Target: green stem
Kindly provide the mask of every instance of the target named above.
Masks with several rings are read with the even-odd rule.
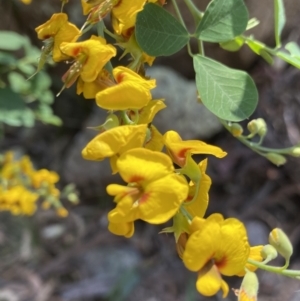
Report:
[[[118,42],[119,40],[120,42],[120,36],[114,34],[106,28],[104,26],[104,31],[107,35],[111,37]]]
[[[300,270],[289,270],[285,269],[286,265],[286,263],[284,267],[276,267],[265,265],[263,263],[250,259],[248,259],[247,262],[261,269],[266,271],[283,275],[288,277],[300,279]]]
[[[184,1],[192,15],[194,19],[196,26],[198,25],[198,24],[201,20],[203,16],[203,14],[196,6],[192,0],[184,0]]]
[[[257,143],[246,140],[250,137],[238,136],[240,137],[234,137],[236,138],[242,143],[254,151],[261,155],[265,155],[261,153],[263,152],[268,153],[270,152],[280,154],[290,154],[290,153],[294,148],[295,147],[290,147],[286,148],[276,149],[260,146],[261,141],[260,141]],[[225,120],[219,119],[222,125],[230,132],[230,128]]]
[[[177,4],[176,0],[172,0],[172,3],[176,12],[177,16],[179,19],[179,20],[184,27],[186,28],[186,26],[181,14],[180,10]]]
[[[181,206],[180,208],[180,212],[186,217],[188,221],[192,221],[193,217],[192,216],[184,207],[185,206]]]

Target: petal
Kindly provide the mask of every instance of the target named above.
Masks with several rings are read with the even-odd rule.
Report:
[[[144,147],[147,149],[160,152],[163,148],[163,137],[161,133],[159,132],[155,126],[151,125],[148,129],[149,129],[151,134],[151,138],[145,143]]]
[[[159,224],[163,223],[167,221],[175,215],[186,196],[188,192],[188,187],[187,183],[184,178],[176,174],[172,174],[150,183],[146,186],[144,194],[147,196],[142,202],[140,201],[138,206],[140,215],[140,219],[152,224]]]
[[[260,245],[259,246],[255,246],[250,248],[249,259],[251,259],[259,262],[263,261],[263,257],[261,255],[261,250],[262,250],[264,246]],[[257,267],[253,265],[247,263],[241,272],[238,273],[237,276],[244,276],[246,272],[246,269],[253,272],[257,269]]]
[[[90,39],[82,42],[72,43],[62,43],[60,47],[61,51],[68,56],[76,58],[84,54],[87,58],[82,68],[81,75],[82,80],[86,82],[93,82],[97,77],[106,63],[113,57],[116,55],[116,49],[113,45],[106,44],[106,40],[101,37],[93,36]]]
[[[97,79],[95,81],[91,82],[84,82],[81,77],[79,77],[77,83],[77,88],[76,92],[79,96],[82,92],[85,99],[94,99],[97,93],[103,89],[103,85],[98,82]]]
[[[218,147],[207,144],[201,141],[195,140],[191,140],[183,141],[178,133],[174,131],[167,131],[164,136],[164,142],[167,148],[169,154],[174,162],[180,166],[184,166],[185,162],[186,154],[188,151],[193,154],[208,154],[213,155],[219,158],[224,157],[227,153]]]
[[[116,223],[132,222],[133,221],[138,220],[140,216],[139,213],[137,203],[135,203],[134,198],[132,198],[129,194],[118,201],[116,208],[109,212],[108,217],[109,222]]]
[[[123,223],[114,223],[110,222],[108,226],[109,231],[114,234],[117,235],[124,236],[127,238],[131,238],[134,233],[134,224],[133,222]]]
[[[163,100],[151,100],[144,108],[143,107],[139,113],[139,118],[138,123],[141,124],[148,124],[152,122],[155,116],[158,112],[166,107],[165,102],[164,104]]]
[[[201,229],[195,232],[189,237],[183,257],[183,261],[187,269],[195,272],[201,270],[206,263],[211,259],[212,259],[216,251],[221,240],[220,231],[221,229],[219,224],[209,221],[205,221],[201,227]]]
[[[188,201],[184,204],[186,208],[191,215],[195,217],[196,216],[203,217],[206,211],[208,206],[209,198],[208,192],[210,188],[211,184],[211,180],[209,176],[205,173],[207,165],[207,159],[206,159],[202,161],[198,164],[198,165],[201,172],[201,179],[200,181],[198,193],[196,199],[190,205]],[[193,185],[190,189],[189,195],[189,199],[193,199],[196,191],[196,185],[193,184]]]
[[[100,92],[96,95],[96,99],[97,105],[105,109],[113,110],[140,109],[148,104],[152,97],[149,89],[153,89],[155,86],[155,80],[147,80],[143,78],[136,73],[129,69],[121,66],[114,69],[113,72],[115,78],[117,82],[116,86],[109,87],[104,90]]]
[[[112,13],[114,17],[118,20],[118,27],[114,27],[114,31],[115,30],[117,34],[120,34],[127,29],[134,26],[135,25],[136,17],[137,13],[142,10],[145,3],[145,0],[122,0],[112,9]]]
[[[128,183],[147,183],[163,177],[170,174],[174,171],[173,163],[168,156],[162,153],[149,150],[141,148],[136,148],[128,151],[121,155],[117,162],[117,166],[120,174],[124,181]]]
[[[142,147],[146,137],[146,133],[147,125],[128,125],[126,126],[119,126],[106,131],[96,136],[93,140],[89,142],[82,152],[82,156],[86,159],[91,160],[103,160],[104,158],[113,156],[117,154],[120,154],[128,149],[129,147],[133,148]]]
[[[246,264],[250,251],[250,247],[248,242],[246,230],[243,224],[238,220],[234,218],[230,218],[225,220],[221,226],[221,235],[220,239],[223,243],[218,245],[218,249],[214,257],[216,266],[217,266],[221,273],[227,276],[232,276],[240,272]]]
[[[222,278],[216,266],[210,261],[200,270],[198,274],[198,278],[196,282],[196,287],[199,293],[200,293],[205,296],[212,296],[218,293],[222,286]]]

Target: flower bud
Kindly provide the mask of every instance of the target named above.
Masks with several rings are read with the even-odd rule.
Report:
[[[293,253],[293,247],[289,239],[285,233],[280,229],[278,228],[276,228],[272,230],[269,236],[269,243],[277,250],[280,255],[286,259],[286,261],[289,261],[290,258]]]
[[[247,271],[242,282],[238,295],[238,301],[242,301],[247,300],[256,301],[257,299],[257,297],[259,285],[258,279],[255,273],[253,272]]]
[[[268,261],[270,261],[274,259],[278,256],[278,252],[277,251],[272,245],[268,244],[264,246],[261,251],[261,255],[263,258],[264,259],[268,259]]]
[[[247,127],[250,133],[254,135],[257,134],[261,137],[263,137],[266,135],[267,131],[267,125],[263,118],[258,118],[253,120],[248,123]]]
[[[220,47],[224,49],[225,50],[233,52],[237,51],[243,46],[244,42],[243,38],[237,37],[235,39],[225,42],[220,43]]]
[[[269,153],[265,154],[265,157],[274,164],[278,166],[280,166],[286,163],[286,161],[287,161],[285,157],[279,154],[273,153]]]
[[[290,155],[296,157],[300,157],[300,146],[297,146],[293,148],[289,154]]]
[[[234,123],[230,125],[230,130],[231,134],[235,137],[238,137],[242,135],[243,131],[243,129],[241,125],[237,123]]]

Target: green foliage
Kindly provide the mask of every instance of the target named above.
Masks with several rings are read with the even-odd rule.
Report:
[[[51,78],[43,71],[39,72],[31,81],[26,80],[36,69],[40,52],[38,49],[32,46],[28,38],[14,32],[6,31],[0,31],[0,72],[1,76],[0,85],[0,122],[12,126],[21,126],[30,127],[34,126],[36,120],[55,125],[61,125],[61,121],[58,117],[54,115],[51,106],[54,100],[54,96],[50,89],[51,83]],[[22,57],[18,58],[15,52],[16,51],[23,53]]]
[[[185,28],[181,25],[179,21],[161,7],[153,3],[145,4],[143,11],[138,14],[136,22],[136,28],[135,33],[137,42],[142,49],[149,55],[154,56],[168,56],[177,52],[189,42],[189,34]]]
[[[246,29],[248,21],[248,12],[243,0],[212,0],[206,10],[203,17],[198,26],[196,30],[196,36],[203,41],[220,43],[228,41],[243,33]]]
[[[281,45],[280,36],[286,21],[284,5],[283,0],[274,0],[274,10],[275,28],[275,35],[276,47],[280,47]]]
[[[200,98],[204,105],[214,114],[220,118],[230,121],[240,121],[249,117],[255,110],[258,100],[258,93],[255,84],[249,75],[245,72],[229,68],[216,61],[200,55],[194,56],[194,67],[196,74],[196,83]]]

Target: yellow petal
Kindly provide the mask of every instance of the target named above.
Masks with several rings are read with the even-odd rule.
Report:
[[[147,125],[128,125],[126,126],[119,126],[106,131],[96,136],[93,140],[89,142],[82,152],[82,156],[86,159],[91,160],[103,160],[104,158],[113,156],[117,154],[120,154],[131,148],[137,148],[142,146],[146,137],[146,133]]]
[[[167,148],[167,150],[172,159],[176,164],[180,166],[184,166],[186,160],[187,152],[190,152],[192,154],[208,154],[213,155],[219,158],[224,157],[227,153],[218,147],[207,144],[201,141],[195,140],[189,140],[183,141],[177,132],[173,131],[167,131],[164,136],[164,142]]]
[[[143,107],[139,113],[139,118],[138,123],[141,124],[147,124],[151,123],[155,116],[158,112],[166,107],[165,102],[164,104],[163,100],[152,100],[144,107]]]
[[[134,26],[136,21],[136,16],[138,12],[142,10],[145,3],[145,0],[122,0],[112,9],[112,13],[113,17],[117,19],[117,23],[113,23],[115,32],[120,35],[122,32]]]
[[[105,65],[110,59],[116,55],[116,48],[110,44],[106,44],[105,39],[93,35],[90,39],[82,42],[72,43],[62,43],[60,47],[61,51],[65,54],[76,59],[78,57],[83,55],[87,58],[82,68],[81,74],[81,79],[85,82],[93,82],[97,77]]]
[[[220,225],[216,223],[209,221],[205,221],[201,226],[200,230],[193,233],[189,238],[187,242],[185,251],[183,255],[183,261],[187,269],[195,272],[201,270],[208,261],[213,258],[216,251],[221,240],[221,238],[223,242],[223,239],[220,235]]]
[[[198,164],[198,165],[201,172],[201,178],[199,186],[199,188],[197,196],[191,204],[187,201],[184,204],[189,213],[193,216],[203,217],[207,209],[208,205],[209,197],[208,192],[210,188],[211,184],[211,180],[209,176],[205,173],[207,165],[207,159],[206,159],[202,161]],[[196,186],[197,185],[193,184],[190,188],[188,199],[189,201],[193,199],[196,192]]]
[[[109,231],[114,234],[117,235],[124,236],[127,238],[131,238],[134,233],[134,224],[133,222],[123,223],[114,223],[110,222],[108,226]]]
[[[188,187],[187,183],[184,178],[175,174],[172,174],[155,181],[148,184],[145,188],[145,193],[144,193],[147,197],[140,201],[138,206],[140,214],[140,219],[152,224],[160,224],[165,222],[172,218],[176,213],[184,200],[188,192]]]
[[[149,129],[151,134],[151,138],[147,141],[145,143],[144,147],[147,149],[160,152],[163,148],[164,144],[163,143],[163,137],[161,133],[159,132],[155,126],[151,125],[148,129]]]
[[[250,247],[248,242],[246,230],[243,224],[238,220],[234,218],[230,218],[225,220],[221,226],[221,234],[220,238],[223,243],[219,245],[214,257],[215,259],[215,263],[221,273],[227,276],[232,276],[240,272],[246,264],[250,251]]]
[[[198,276],[196,283],[196,287],[199,293],[200,293],[205,296],[212,296],[218,293],[218,292],[222,287],[222,278],[217,268],[212,262],[209,262],[199,271]]]
[[[141,109],[143,107],[148,104],[152,97],[149,89],[153,89],[155,86],[155,80],[148,80],[144,79],[136,73],[129,69],[121,66],[114,69],[113,73],[117,83],[115,86],[111,86],[100,92],[96,95],[96,99],[97,105],[104,109],[111,110]]]
[[[162,153],[149,150],[141,148],[136,148],[128,151],[121,155],[117,162],[117,166],[120,174],[124,181],[128,183],[138,183],[142,182],[146,184],[147,183],[163,177],[168,175],[174,171],[173,163],[168,156]]]
[[[99,91],[103,89],[103,85],[99,84],[99,83],[96,78],[96,80],[92,82],[84,82],[81,77],[79,77],[77,83],[77,88],[76,92],[79,96],[82,92],[85,99],[94,99],[96,95]]]

